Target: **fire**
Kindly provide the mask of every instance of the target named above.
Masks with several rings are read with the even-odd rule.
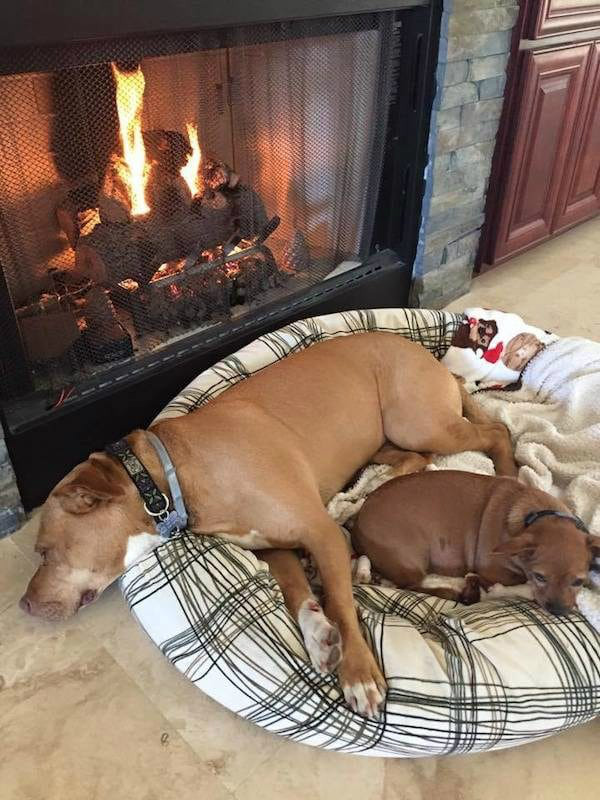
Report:
[[[201,161],[201,149],[199,144],[197,126],[192,123],[186,123],[186,128],[187,134],[192,151],[185,166],[181,168],[180,173],[186,182],[194,198],[199,192],[200,188],[199,173],[199,169]]]
[[[147,162],[141,124],[145,79],[140,66],[134,71],[121,71],[113,61],[111,65],[115,82],[117,107],[123,153],[123,159],[118,163],[119,174],[129,191],[131,210],[133,216],[143,215],[151,211],[144,197],[150,169]]]

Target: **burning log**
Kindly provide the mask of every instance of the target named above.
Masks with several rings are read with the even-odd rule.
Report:
[[[120,152],[116,152],[111,155],[105,174],[99,201],[101,218],[103,222],[127,223],[136,218],[158,215],[168,221],[190,211],[192,200],[192,192],[182,171],[187,165],[192,154],[192,148],[183,135],[176,131],[158,129],[143,132],[144,156],[147,160],[144,182],[144,195],[149,209],[143,215],[132,213],[131,186],[125,178],[128,174]]]
[[[118,320],[115,310],[105,290],[94,286],[87,294],[85,308],[85,339],[91,358],[97,363],[103,363],[128,357],[133,355],[133,347],[131,338],[128,333]]]
[[[87,183],[81,186],[72,188],[58,204],[56,208],[56,217],[60,228],[63,232],[73,250],[75,249],[80,235],[88,235],[100,220],[97,205],[97,186]]]
[[[225,162],[212,158],[204,160],[202,168],[204,191],[195,203],[200,205],[202,214],[212,218],[212,226],[219,229],[219,242],[225,241],[235,229],[239,229],[242,236],[248,238],[257,235],[267,223],[268,219],[262,199],[252,188],[240,183],[240,177]]]
[[[192,193],[182,172],[192,154],[192,148],[183,135],[177,131],[159,130],[150,130],[143,133],[146,152],[151,164],[147,187],[147,197],[152,212],[160,214],[164,219],[169,219],[187,212],[191,207]]]
[[[147,194],[152,213],[159,215],[164,221],[187,215],[191,207],[192,197],[186,182],[180,175],[172,175],[156,165],[152,170],[148,183]]]
[[[216,193],[209,189],[192,201],[187,184],[170,164],[178,165],[170,155],[166,169],[154,167],[148,181],[148,196],[151,201],[151,212],[143,217],[133,218],[125,201],[126,189],[112,158],[99,200],[101,224],[97,225],[89,235],[79,237],[76,247],[76,266],[79,272],[104,285],[113,286],[126,278],[132,278],[145,285],[162,263],[216,248],[231,237],[237,229],[246,238],[255,237],[266,225],[267,217],[263,202],[253,189],[234,181],[234,188],[227,188]],[[223,165],[223,170],[231,174],[227,166]]]
[[[28,358],[33,361],[42,362],[59,358],[66,354],[71,347],[81,335],[75,316],[70,310],[66,310],[58,305],[47,313],[40,313],[33,315],[19,315],[19,325]]]
[[[98,200],[100,220],[104,223],[113,223],[126,224],[132,221],[131,206],[128,186],[123,178],[121,162],[123,158],[114,152],[110,157],[105,173]]]
[[[172,175],[179,175],[181,170],[186,164],[192,153],[192,148],[184,135],[177,131],[157,129],[142,132],[147,155],[152,163],[157,165],[164,171]]]
[[[136,279],[144,274],[143,268],[146,263],[150,273],[152,260],[155,250],[144,238],[143,233],[133,224],[103,224],[98,225],[88,236],[81,237],[77,246],[75,264],[77,272],[88,276],[98,284],[111,286],[128,277]]]

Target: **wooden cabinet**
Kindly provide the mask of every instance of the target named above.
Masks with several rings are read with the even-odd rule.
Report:
[[[580,114],[585,79],[593,47],[586,44],[540,52],[530,52],[526,54],[523,72],[520,106],[514,120],[514,142],[508,172],[504,177],[503,196],[498,217],[496,238],[490,260],[495,262],[548,238],[553,231],[558,196],[564,179],[563,166],[567,163],[572,139]],[[564,202],[565,212],[570,208],[571,198],[567,197]],[[581,191],[589,193],[582,180]]]
[[[587,114],[579,121],[564,170],[565,179],[561,183],[553,225],[553,233],[558,233],[576,223],[595,216],[600,210],[600,43],[595,43],[592,47],[592,57],[586,80],[586,96],[582,105]]]
[[[600,26],[600,2],[596,0],[541,0],[533,5],[538,5],[531,17],[532,23],[531,38],[537,38],[570,32],[586,30]]]
[[[503,112],[494,155],[486,206],[486,218],[478,256],[478,269],[484,271],[580,222],[600,214],[600,0],[521,0],[520,13],[514,33]]]

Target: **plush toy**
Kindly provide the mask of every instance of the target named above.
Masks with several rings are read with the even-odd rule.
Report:
[[[480,308],[470,308],[465,310],[465,319],[454,335],[450,346],[442,361],[454,374],[462,376],[468,383],[476,383],[481,387],[506,386],[517,382],[523,370],[532,358],[548,344],[557,339],[555,335],[525,323],[522,318],[515,314]]]

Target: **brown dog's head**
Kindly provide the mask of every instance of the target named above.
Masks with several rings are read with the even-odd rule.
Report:
[[[588,534],[576,528],[572,520],[552,516],[539,519],[522,532],[497,547],[494,552],[512,557],[525,574],[532,589],[536,601],[549,612],[560,615],[566,613],[574,607],[578,592],[587,580],[591,565],[600,554],[600,537]]]
[[[41,511],[40,526],[35,548],[42,558],[42,562],[30,582],[20,604],[22,609],[33,615],[54,620],[63,619],[76,613],[79,608],[90,603],[134,561],[134,552],[139,558],[142,543],[148,551],[159,541],[159,536],[147,533],[149,521],[135,487],[122,469],[105,454],[97,453],[69,473],[50,494]]]

